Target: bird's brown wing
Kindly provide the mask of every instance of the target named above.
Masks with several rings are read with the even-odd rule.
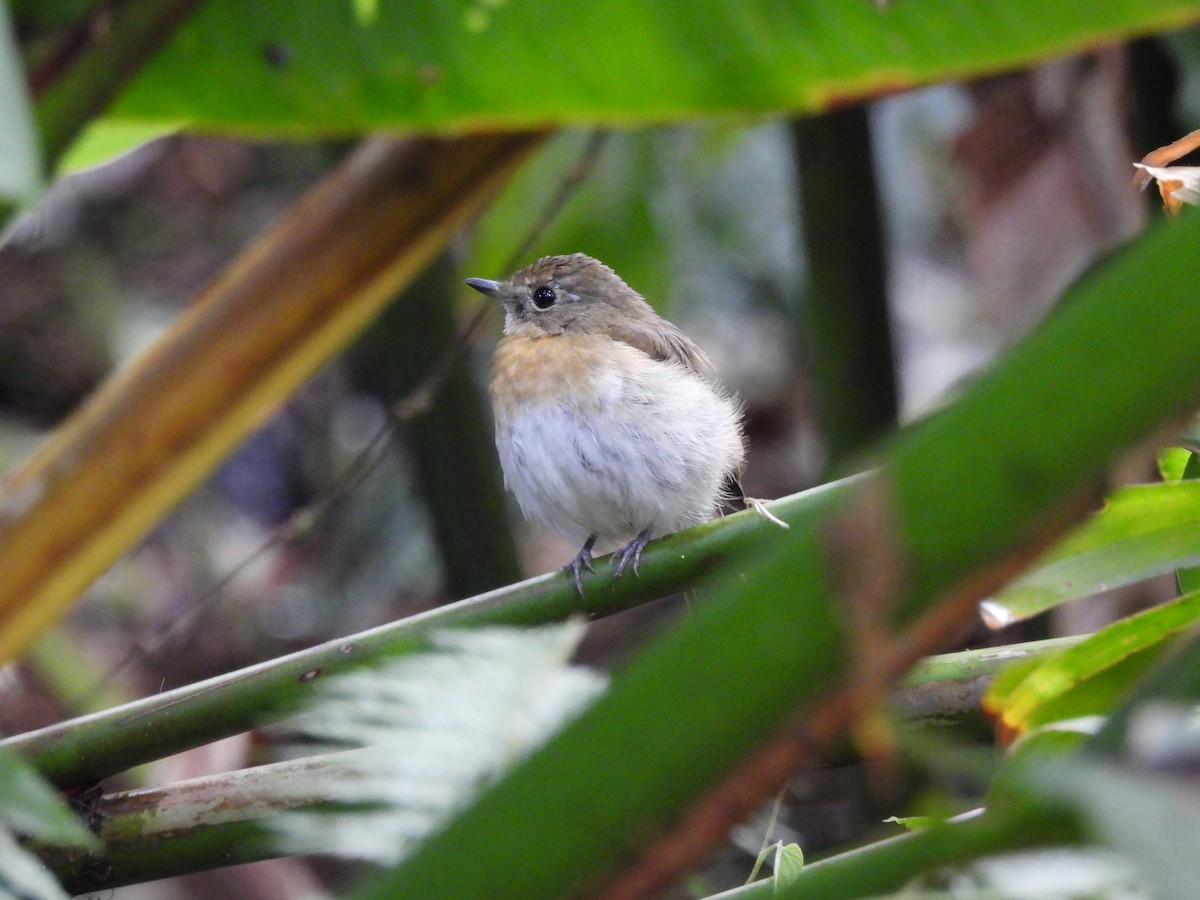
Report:
[[[712,368],[711,361],[701,348],[677,327],[660,316],[652,320],[628,319],[621,322],[613,337],[631,345],[655,359],[677,362],[699,375],[708,378]]]

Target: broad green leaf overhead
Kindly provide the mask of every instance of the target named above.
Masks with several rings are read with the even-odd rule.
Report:
[[[59,174],[68,174],[108,162],[144,143],[174,133],[178,128],[167,123],[129,122],[110,119],[95,120],[82,132],[59,163],[58,170]]]
[[[113,113],[120,117],[186,121],[202,127],[263,133],[330,134],[385,127],[444,132],[576,124],[637,125],[712,116],[817,111],[839,103],[953,78],[1001,71],[1140,34],[1180,28],[1200,18],[1200,4],[1191,0],[1113,0],[1088,6],[1085,16],[1073,0],[895,0],[886,4],[865,0],[694,0],[687,4],[633,4],[618,0],[380,0],[372,16],[362,16],[350,0],[265,1],[211,0],[192,18],[120,99]]]

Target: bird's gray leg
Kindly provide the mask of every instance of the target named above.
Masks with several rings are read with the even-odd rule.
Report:
[[[592,564],[592,550],[598,537],[593,534],[588,537],[583,546],[572,561],[565,568],[571,575],[581,599],[584,595],[581,577],[581,572],[585,568],[589,571],[594,571]]]
[[[635,575],[638,575],[638,567],[643,550],[650,540],[650,529],[644,529],[631,541],[615,554],[616,564],[613,576],[614,580],[619,577],[627,566],[631,563]]]

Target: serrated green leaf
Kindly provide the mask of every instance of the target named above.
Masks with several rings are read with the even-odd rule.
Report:
[[[281,779],[277,801],[292,789],[300,797],[323,796],[327,801],[321,808],[285,816],[275,822],[285,852],[334,854],[386,864],[400,861],[413,846],[599,694],[605,681],[597,673],[567,664],[585,629],[581,622],[530,629],[496,627],[433,633],[428,650],[390,659],[331,678],[319,688],[315,704],[292,725],[303,740],[292,748],[293,754],[325,753],[323,766],[314,766],[307,779]]]

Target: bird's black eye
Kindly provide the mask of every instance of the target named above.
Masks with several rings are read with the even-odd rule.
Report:
[[[548,286],[541,286],[534,291],[532,297],[534,305],[539,309],[547,309],[556,302],[556,295],[554,289]]]

